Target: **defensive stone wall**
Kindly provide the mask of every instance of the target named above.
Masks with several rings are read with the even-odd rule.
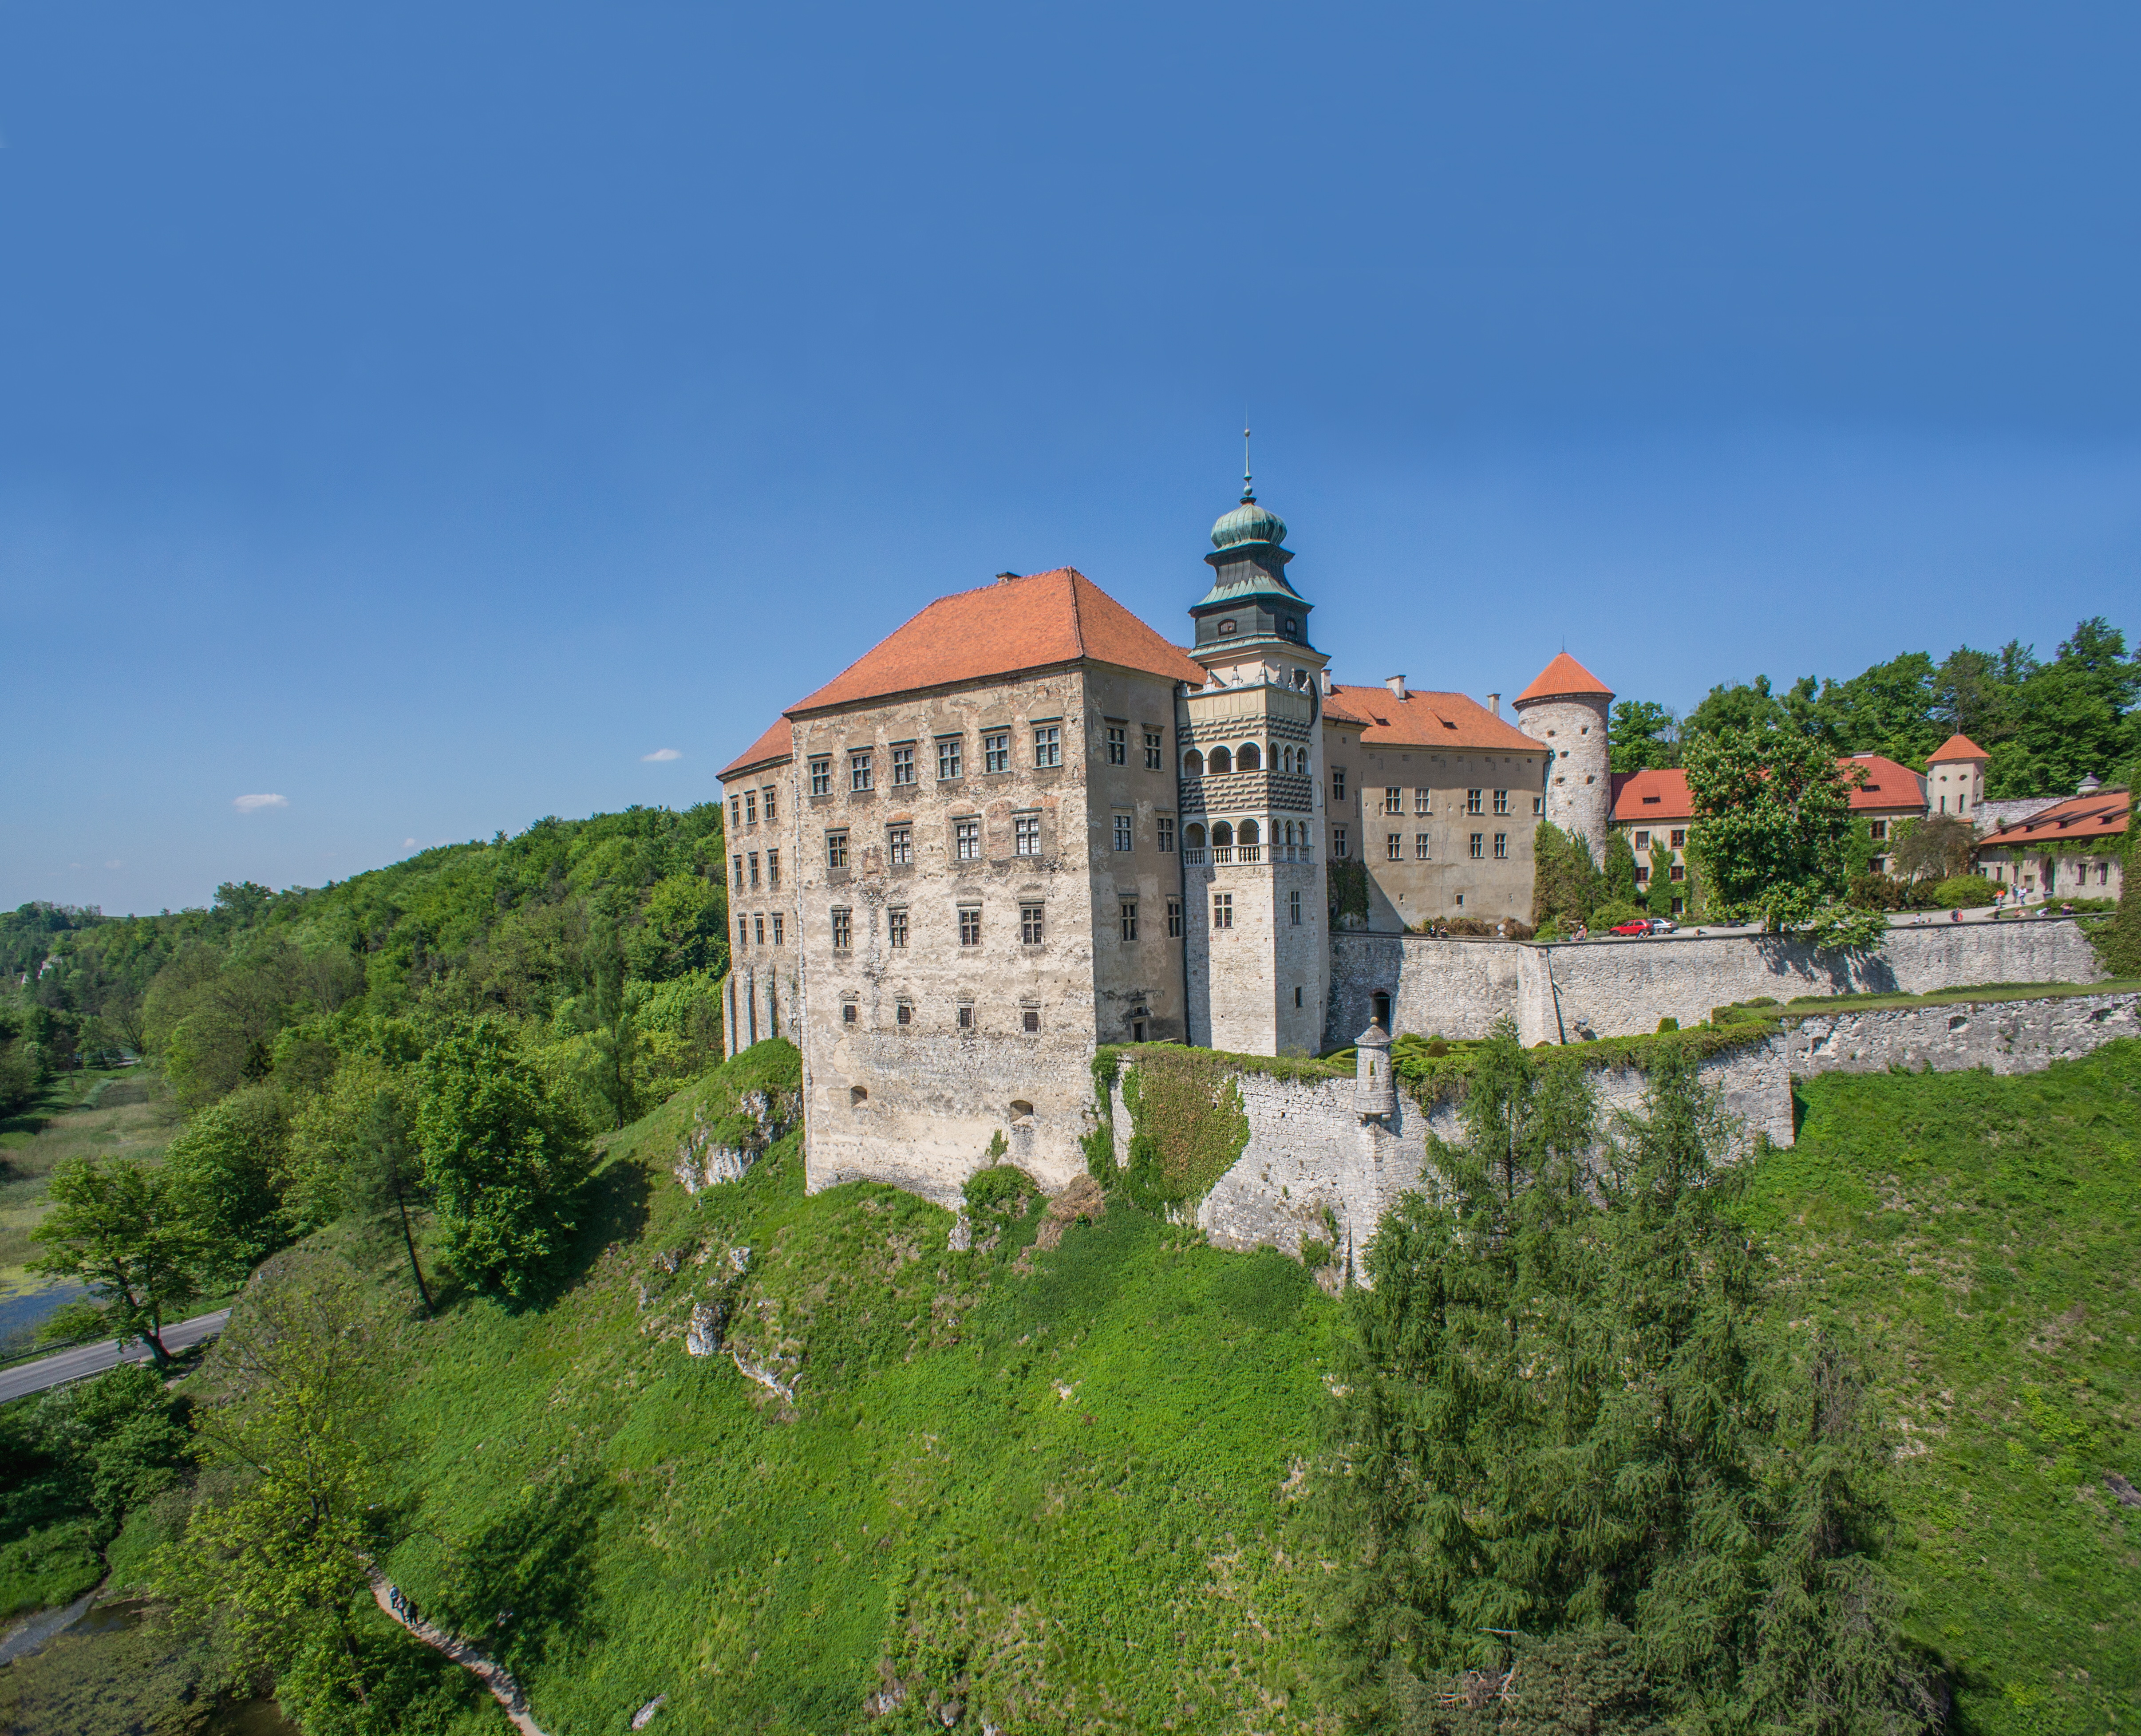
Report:
[[[2118,1038],[2141,1036],[2141,995],[2120,993],[2045,999],[1805,1014],[1791,1021],[1787,1034],[1789,1069],[1794,1077],[1890,1070],[1949,1071],[1984,1067],[2000,1075],[2039,1071],[2055,1060],[2079,1058]]]
[[[1325,1046],[1346,1045],[1367,1025],[1376,992],[1390,994],[1393,1030],[1457,1038],[1484,1035],[1497,1017],[1513,1016],[1525,1044],[1651,1033],[1668,1016],[1686,1027],[1704,1020],[1714,1006],[1757,999],[1861,993],[1923,993],[2001,982],[2094,982],[2103,973],[2089,941],[2071,918],[1895,927],[1878,953],[1823,952],[1794,937],[1742,934],[1545,944],[1335,934]]]

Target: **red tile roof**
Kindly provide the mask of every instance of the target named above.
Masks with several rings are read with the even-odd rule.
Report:
[[[1614,775],[1612,782],[1614,823],[1686,822],[1692,818],[1692,802],[1685,770],[1673,767]],[[1924,805],[1923,784],[1920,775],[1883,756],[1867,755],[1838,758],[1838,765],[1848,771],[1854,766],[1865,768],[1866,783],[1850,792],[1850,806],[1854,814],[1906,809],[1921,812]]]
[[[1543,751],[1543,745],[1461,693],[1409,691],[1401,700],[1387,687],[1336,685],[1324,703],[1326,720],[1360,728],[1364,745],[1460,749],[1500,749],[1535,753]]]
[[[1929,757],[1929,763],[1971,760],[1984,761],[1990,760],[1988,755],[1960,732],[1953,735]]]
[[[1009,676],[1085,659],[1201,686],[1207,677],[1204,670],[1073,568],[1009,578],[935,601],[828,683],[787,709],[789,717],[904,693]]]
[[[792,757],[792,729],[788,719],[784,716],[770,726],[751,746],[716,774],[719,779],[725,782],[742,773],[764,766],[785,762]]]
[[[2025,848],[2050,842],[2075,839],[2107,839],[2120,836],[2127,828],[2131,796],[2128,791],[2104,791],[2089,795],[2075,797],[2035,814],[2025,821],[1999,827],[1981,839],[1979,848]]]
[[[1517,706],[1553,697],[1582,696],[1612,696],[1612,691],[1565,652],[1558,653],[1513,702]]]

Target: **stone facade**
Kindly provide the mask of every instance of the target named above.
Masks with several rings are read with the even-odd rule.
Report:
[[[732,946],[731,971],[721,988],[726,1051],[732,1055],[760,1040],[777,1037],[800,1043],[802,1026],[792,826],[796,797],[788,725],[785,720],[722,773],[722,796],[729,816],[725,834],[730,852],[729,894]]]
[[[1822,952],[1793,937],[1739,934],[1538,944],[1388,936],[1333,936],[1331,984],[1323,1047],[1340,1047],[1371,1019],[1378,995],[1389,996],[1393,1030],[1454,1038],[1483,1036],[1498,1017],[1513,1016],[1525,1044],[1651,1033],[1666,1016],[1689,1027],[1706,1020],[1712,1007],[1767,996],[1780,1002],[1804,996],[1889,992],[1917,994],[1998,982],[2093,982],[2103,976],[2092,945],[2072,920],[2047,917],[2004,922],[1941,922],[1892,927],[1879,953]]]

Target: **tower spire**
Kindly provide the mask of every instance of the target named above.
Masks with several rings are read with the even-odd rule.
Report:
[[[1243,504],[1253,503],[1256,498],[1253,493],[1250,452],[1251,429],[1246,425],[1243,430],[1244,450],[1243,490],[1241,499]]]

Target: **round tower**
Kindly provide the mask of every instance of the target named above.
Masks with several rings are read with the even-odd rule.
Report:
[[[1602,864],[1612,814],[1608,722],[1612,692],[1565,652],[1558,654],[1513,703],[1521,730],[1548,749],[1548,763],[1545,775],[1543,817],[1561,829],[1586,839],[1594,863]]]
[[[1356,1038],[1356,1114],[1362,1119],[1386,1119],[1396,1114],[1397,1105],[1395,1082],[1390,1066],[1391,1037],[1378,1020],[1371,1019],[1371,1025]]]

